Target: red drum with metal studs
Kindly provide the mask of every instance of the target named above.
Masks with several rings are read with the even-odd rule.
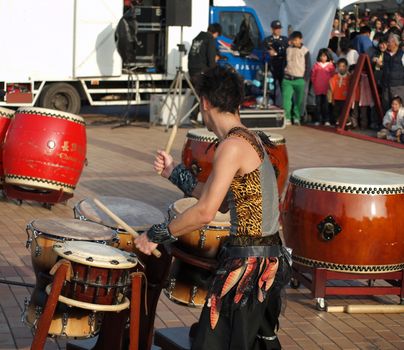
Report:
[[[352,273],[378,273],[404,270],[404,241],[403,237],[404,217],[404,175],[372,170],[345,168],[311,168],[297,170],[291,175],[282,210],[283,230],[286,246],[293,248],[293,259],[296,264],[336,271]]]
[[[19,199],[31,199],[51,203],[59,202],[71,197],[78,182],[82,172],[86,157],[86,133],[84,120],[80,116],[59,111],[40,108],[20,108],[16,113],[10,124],[3,150],[5,182],[5,191],[7,196]]]
[[[182,160],[185,166],[193,172],[200,182],[206,182],[209,175],[212,169],[214,154],[218,141],[218,139],[214,133],[210,132],[206,129],[195,129],[189,131],[187,134],[185,143],[182,152]],[[274,143],[275,147],[266,149],[273,165],[276,166],[279,171],[278,180],[278,189],[280,196],[283,192],[288,176],[289,164],[285,138],[281,135],[265,132],[273,143]]]

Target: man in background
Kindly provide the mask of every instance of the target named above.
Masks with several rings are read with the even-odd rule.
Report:
[[[286,65],[286,51],[288,47],[288,39],[286,36],[282,36],[282,26],[280,20],[276,20],[271,23],[272,35],[264,39],[264,48],[269,52],[270,58],[269,67],[275,82],[275,90],[274,94],[275,96],[274,100],[276,103],[277,89],[277,85],[281,88],[284,76],[284,72]],[[279,106],[282,103],[278,103]]]
[[[188,56],[188,70],[192,81],[198,75],[207,69],[212,68],[216,66],[216,57],[217,53],[216,44],[216,38],[221,35],[222,31],[221,25],[217,23],[212,23],[214,24],[209,25],[207,32],[201,32],[193,39],[191,47]]]
[[[384,54],[383,63],[382,86],[382,94],[383,106],[386,111],[390,108],[390,103],[393,97],[398,96],[404,99],[404,51],[399,49],[400,39],[397,35],[390,35],[388,39],[388,51]]]
[[[373,46],[371,39],[370,40],[371,29],[369,26],[365,25],[360,28],[360,34],[356,36],[353,40],[352,45],[355,50],[360,54],[362,54],[367,53],[369,49]]]
[[[222,32],[222,26],[218,23],[214,23],[209,25],[207,32],[201,32],[193,39],[188,56],[188,69],[192,84],[195,85],[197,77],[203,72],[210,68],[216,67],[217,56],[216,39]],[[191,122],[196,126],[201,126],[197,121],[198,113],[197,109],[190,117]]]

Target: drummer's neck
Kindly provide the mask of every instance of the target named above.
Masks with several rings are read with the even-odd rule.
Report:
[[[212,120],[214,121],[212,127],[211,131],[215,133],[219,140],[223,140],[228,134],[230,130],[236,127],[245,127],[241,122],[239,114],[235,114],[226,112],[225,113],[219,112],[213,116]]]

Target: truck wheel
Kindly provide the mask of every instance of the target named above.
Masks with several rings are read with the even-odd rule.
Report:
[[[72,85],[65,83],[55,83],[48,85],[42,90],[39,103],[41,107],[63,111],[75,114],[79,113],[81,106],[81,101],[80,96],[78,92]]]

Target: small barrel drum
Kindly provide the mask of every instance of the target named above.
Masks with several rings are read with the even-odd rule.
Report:
[[[77,339],[94,337],[99,332],[102,320],[103,314],[102,312],[96,312],[69,307],[65,304],[62,310],[56,310],[51,322],[48,334],[53,337],[60,337],[73,338]],[[27,326],[35,331],[38,325],[39,319],[43,312],[44,306],[36,305],[34,303],[26,301],[23,316],[23,320]],[[64,305],[59,302],[59,306]]]
[[[374,273],[396,271],[404,268],[404,242],[402,230],[404,226],[404,176],[393,173],[361,169],[339,168],[312,168],[293,171],[282,208],[283,232],[286,244],[293,249],[293,258],[295,263],[312,267],[324,268],[336,271],[358,273]]]
[[[125,252],[113,247],[97,243],[91,242],[68,241],[56,244],[53,248],[56,253],[60,257],[70,261],[72,269],[72,276],[69,281],[65,281],[61,294],[66,298],[86,303],[105,305],[116,305],[121,303],[131,284],[131,275],[138,262],[136,255],[132,253]]]
[[[4,180],[3,158],[3,145],[6,135],[11,119],[14,115],[14,110],[9,109],[1,107],[0,108],[0,185],[1,187]]]
[[[140,233],[148,229],[151,225],[162,222],[165,220],[164,214],[158,209],[143,202],[126,198],[109,196],[102,196],[98,199],[104,204],[115,214],[130,226]],[[95,204],[92,199],[85,199],[76,204],[74,208],[74,214],[76,219],[93,222],[103,225],[118,231],[119,243],[119,248],[128,251],[133,251],[133,239],[131,234],[127,233],[116,226],[116,223]]]
[[[201,182],[206,182],[209,175],[212,169],[214,154],[218,140],[215,134],[205,129],[196,129],[188,131],[182,153],[182,160],[186,167],[190,169],[198,179]],[[289,164],[285,138],[281,135],[269,133],[265,131],[271,141],[275,144],[275,148],[267,148],[267,152],[273,165],[277,167],[279,171],[278,180],[278,186],[279,194],[282,195],[288,176]]]
[[[6,188],[6,195],[12,197],[20,199],[32,199],[32,192],[36,191],[41,194],[41,199],[45,201],[44,196],[48,194],[48,203],[62,201],[71,197],[80,177],[86,159],[86,133],[84,120],[79,116],[59,111],[40,108],[19,108],[11,121],[4,145],[4,169]]]
[[[185,251],[198,256],[209,258],[215,258],[225,238],[229,236],[230,232],[230,217],[228,212],[224,214],[217,212],[214,221],[200,229],[178,237],[177,245]],[[170,217],[172,217],[182,213],[192,206],[196,204],[197,199],[193,198],[183,198],[175,202],[170,206],[169,213]]]
[[[180,260],[176,259],[172,265],[170,274],[168,287],[164,290],[164,294],[172,301],[181,305],[192,307],[200,308],[204,306],[206,297],[208,292],[209,284],[212,278],[212,273],[207,270],[191,265]]]
[[[47,275],[58,259],[58,255],[54,252],[53,247],[56,243],[73,240],[82,241],[93,241],[101,243],[111,244],[118,239],[115,231],[99,224],[88,222],[83,222],[73,219],[38,219],[31,222],[27,225],[27,232],[28,238],[26,246],[31,249],[31,255],[33,268],[37,277],[37,283],[41,283],[41,278],[40,274]],[[41,288],[46,287],[42,284]]]

